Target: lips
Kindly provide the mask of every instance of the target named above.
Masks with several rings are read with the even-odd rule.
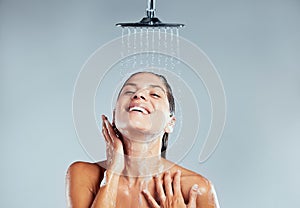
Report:
[[[150,111],[146,106],[136,103],[132,104],[129,106],[129,112],[138,112],[142,113],[146,115],[150,114]]]

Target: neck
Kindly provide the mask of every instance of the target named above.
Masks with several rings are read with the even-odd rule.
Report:
[[[123,142],[125,155],[125,167],[123,172],[125,176],[134,177],[143,177],[152,176],[158,174],[163,167],[161,167],[161,139],[159,138],[153,140],[149,142],[140,142],[132,140],[127,138],[123,138]]]

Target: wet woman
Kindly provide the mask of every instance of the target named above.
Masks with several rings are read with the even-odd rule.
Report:
[[[163,76],[149,72],[139,72],[130,76],[124,84],[119,93],[113,114],[113,119],[111,123],[106,116],[102,115],[102,130],[106,143],[107,160],[99,163],[75,162],[68,168],[66,183],[68,207],[77,208],[86,208],[90,207],[97,208],[160,208],[214,208],[219,207],[214,189],[210,181],[198,174],[175,164],[164,158],[169,133],[173,130],[176,120],[174,114],[175,106],[172,91],[167,81]]]

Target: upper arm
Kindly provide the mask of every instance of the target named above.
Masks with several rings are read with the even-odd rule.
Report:
[[[98,190],[99,186],[100,180],[102,180],[101,175],[103,176],[99,168],[93,164],[82,162],[76,162],[71,164],[67,171],[66,180],[66,191],[67,203],[68,207],[77,208],[81,208],[90,207]]]

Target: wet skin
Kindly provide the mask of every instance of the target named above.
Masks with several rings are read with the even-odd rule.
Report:
[[[105,169],[100,166],[96,163],[76,162],[69,167],[67,175],[67,185],[68,183],[67,195],[69,207],[78,208],[91,207],[100,188],[100,184],[103,178]],[[194,184],[198,184],[199,188],[199,193],[196,200],[197,207],[206,208],[210,208],[217,207],[212,184],[207,179],[200,175],[175,164],[170,170],[171,177],[173,178],[177,170],[181,170],[181,179],[180,177],[181,190],[184,201],[188,204],[190,190]],[[144,183],[146,179],[141,178],[136,180],[130,187],[127,176],[120,176],[117,191],[116,207],[125,208],[150,207],[142,193],[143,189],[139,185]],[[156,192],[155,183],[155,177],[152,177],[148,182],[148,190],[154,197]],[[159,178],[162,179],[164,175],[160,173]],[[170,161],[163,161],[168,163]]]
[[[104,161],[98,163],[76,162],[69,167],[66,180],[68,207],[78,208],[89,207],[102,207],[141,208],[148,207],[152,208],[163,207],[170,207],[206,208],[219,207],[212,184],[202,176],[160,157],[161,139],[165,132],[170,133],[175,124],[175,117],[170,115],[168,99],[166,93],[167,89],[160,78],[150,73],[139,73],[127,80],[119,95],[114,113],[114,117],[113,121],[122,137],[122,142],[111,124],[105,116],[102,117],[103,121],[102,131],[107,145],[107,155],[109,162]],[[142,168],[153,166],[153,159],[149,160],[143,158],[154,158],[155,167],[163,167],[161,170],[148,168]],[[131,157],[141,159],[136,161],[130,160]],[[105,184],[100,186],[100,184],[105,180]]]

